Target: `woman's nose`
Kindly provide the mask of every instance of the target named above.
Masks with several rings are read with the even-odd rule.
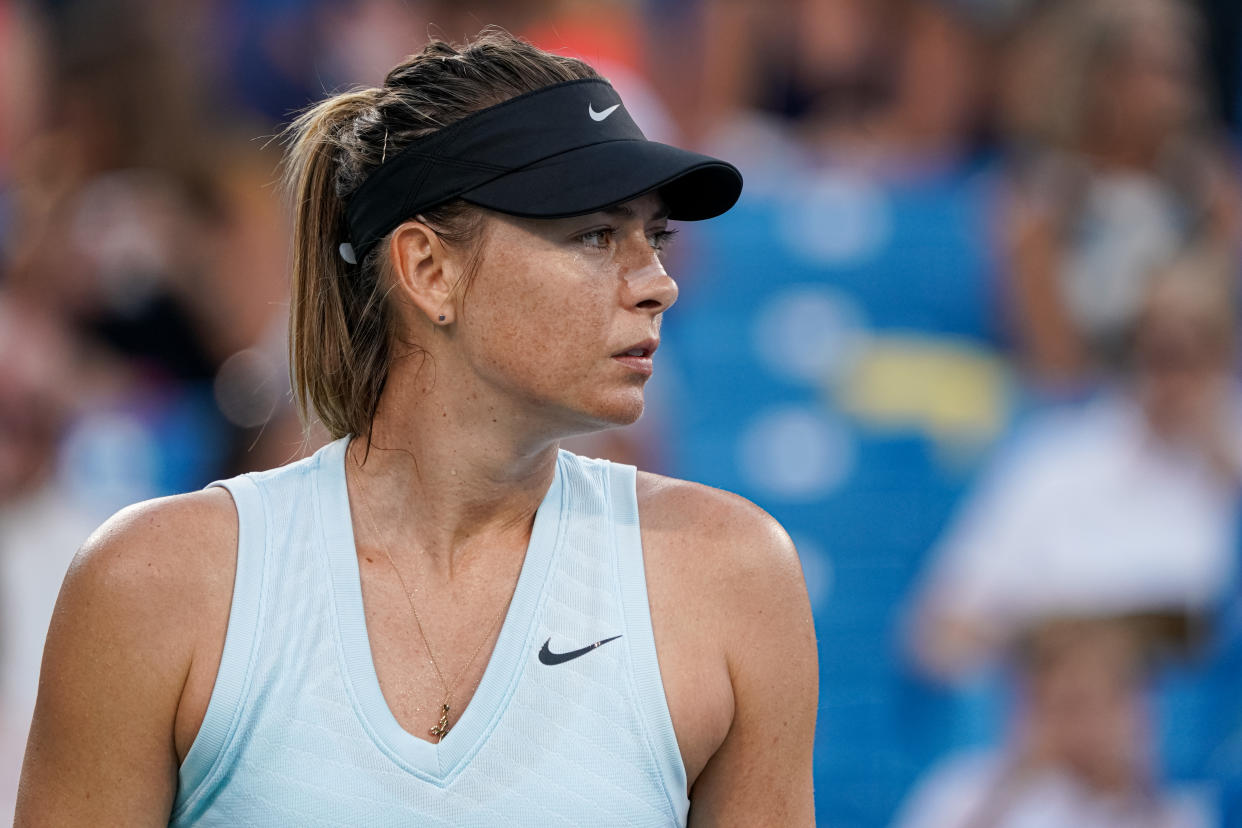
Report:
[[[676,283],[664,268],[657,252],[644,243],[646,254],[633,262],[623,275],[627,303],[631,306],[657,313],[665,311],[676,302],[679,290]]]

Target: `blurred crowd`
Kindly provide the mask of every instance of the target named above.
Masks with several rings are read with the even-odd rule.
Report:
[[[1242,509],[1242,427],[1238,324],[1242,254],[1242,7],[1234,0],[722,0],[0,0],[0,820],[11,810],[50,609],[71,555],[100,521],[124,505],[286,462],[318,447],[323,436],[299,423],[290,405],[286,349],[288,220],[277,186],[281,128],[298,109],[336,89],[380,82],[386,69],[433,34],[457,41],[496,23],[550,50],[586,58],[616,85],[648,137],[694,146],[735,161],[748,181],[741,204],[724,219],[685,229],[669,259],[682,288],[643,420],[576,447],[742,492],[788,526],[802,554],[820,639],[822,694],[816,752],[817,813],[822,825],[956,828],[1242,825]]]

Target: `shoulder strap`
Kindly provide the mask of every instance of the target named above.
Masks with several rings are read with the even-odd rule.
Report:
[[[636,468],[609,462],[608,487],[616,549],[616,563],[625,616],[626,634],[631,655],[634,684],[651,751],[663,779],[670,803],[681,824],[685,824],[688,808],[686,773],[673,727],[658,663],[648,597],[636,492]]]
[[[179,788],[174,816],[183,814],[200,793],[211,789],[216,768],[234,736],[249,682],[260,622],[265,564],[268,548],[266,511],[261,490],[251,477],[245,475],[211,484],[226,489],[232,497],[238,517],[238,544],[234,585],[225,643],[212,694],[200,729],[179,770]]]

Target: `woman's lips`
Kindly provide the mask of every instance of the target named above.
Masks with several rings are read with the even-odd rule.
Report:
[[[626,366],[636,372],[647,375],[651,375],[653,371],[653,361],[651,355],[638,356],[625,353],[611,357],[616,361]]]
[[[653,365],[652,357],[659,344],[658,340],[650,339],[635,344],[613,355],[612,359],[625,365],[636,372],[646,375],[652,375]]]

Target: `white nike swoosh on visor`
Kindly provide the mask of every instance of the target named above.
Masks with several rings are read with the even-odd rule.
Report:
[[[592,103],[588,103],[588,111],[589,115],[594,121],[601,122],[610,116],[621,104],[616,104],[600,112],[595,111]]]

